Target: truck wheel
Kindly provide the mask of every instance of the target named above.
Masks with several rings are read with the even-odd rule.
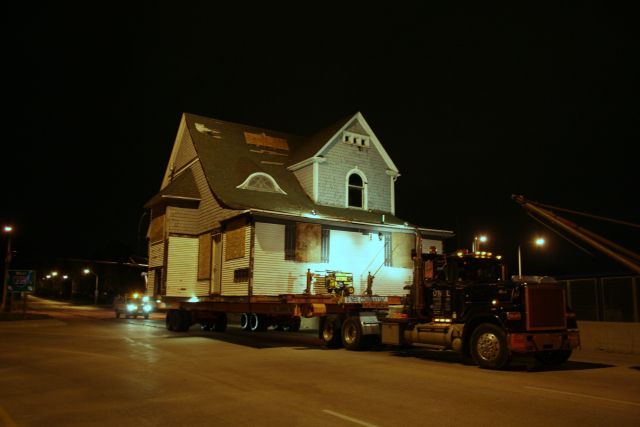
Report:
[[[342,344],[340,331],[341,331],[339,320],[325,317],[322,321],[321,337],[324,343],[327,348],[339,348]]]
[[[363,335],[362,326],[358,317],[351,317],[346,320],[342,326],[342,343],[347,350],[356,351],[361,351],[364,347],[364,341]]]
[[[473,359],[481,368],[490,369],[500,369],[508,366],[510,360],[510,356],[505,335],[501,328],[493,324],[487,323],[478,326],[473,332],[471,339],[471,354]]]
[[[175,331],[182,332],[187,332],[191,325],[191,312],[184,310],[179,310],[175,313],[177,313],[177,326]]]
[[[213,331],[218,332],[225,332],[227,327],[227,317],[226,313],[221,313],[215,321],[214,325],[213,326]]]
[[[266,331],[268,326],[266,316],[261,314],[251,313],[249,317],[249,327],[252,332],[261,332]]]
[[[543,351],[535,354],[534,356],[539,363],[543,365],[551,366],[555,366],[560,365],[566,362],[570,357],[572,353],[572,350],[554,350],[552,351]]]
[[[166,325],[166,329],[170,331],[175,331],[177,326],[177,318],[176,320],[177,311],[175,310],[168,310],[166,314],[165,323]]]
[[[249,329],[249,322],[250,314],[248,313],[242,313],[240,319],[240,328],[243,330],[248,331]]]
[[[299,317],[295,317],[292,321],[290,325],[290,331],[294,332],[298,332],[300,330],[301,322],[301,318]]]
[[[120,317],[120,312],[117,310],[115,310],[115,317],[119,319]]]

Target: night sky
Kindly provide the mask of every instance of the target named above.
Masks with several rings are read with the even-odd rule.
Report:
[[[122,7],[111,1],[5,6],[2,21],[5,29],[3,142],[1,176],[0,221],[14,223],[15,266],[30,267],[30,263],[56,258],[119,259],[143,254],[146,225],[143,204],[158,191],[183,111],[303,135],[312,133],[360,110],[402,173],[396,184],[396,215],[421,226],[453,230],[457,236],[447,243],[448,248],[469,247],[475,234],[483,232],[490,237],[489,249],[504,254],[515,273],[516,247],[522,243],[525,272],[557,275],[620,272],[623,268],[601,256],[590,257],[536,223],[510,197],[513,192],[539,202],[640,223],[636,144],[639,140],[638,39],[630,10],[581,5],[526,8],[463,8],[459,2],[390,2],[384,6],[367,3],[287,2],[280,6],[239,2],[227,7],[218,2],[132,2]],[[567,217],[633,250],[640,249],[639,230]],[[536,251],[526,243],[541,231],[548,239],[548,248]]]

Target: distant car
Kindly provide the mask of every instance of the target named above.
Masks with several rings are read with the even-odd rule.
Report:
[[[129,296],[118,297],[114,302],[114,309],[116,318],[120,318],[121,314],[127,318],[140,316],[147,320],[153,308],[148,296],[143,296],[137,293],[135,293]]]

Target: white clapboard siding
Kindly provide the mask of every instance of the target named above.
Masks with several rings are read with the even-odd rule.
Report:
[[[324,270],[326,264],[314,263],[303,263],[285,259],[285,243],[284,238],[285,226],[281,224],[276,224],[256,222],[253,295],[300,294],[306,289],[306,274],[308,269],[314,272],[320,269]]]
[[[170,236],[168,243],[168,259],[166,285],[166,296],[184,297],[203,296],[208,295],[208,285],[200,286],[197,280],[198,247],[199,243],[198,238]]]
[[[330,261],[328,269],[348,272],[353,274],[354,282],[354,287],[357,294],[362,293],[366,288],[368,272],[374,274],[384,263],[384,239],[380,240],[377,233],[373,232],[364,234],[358,231],[352,232],[350,231],[330,230]]]
[[[149,246],[149,268],[158,267],[163,266],[164,262],[164,257],[165,243],[164,241],[160,241]]]
[[[226,296],[244,296],[248,295],[248,282],[242,282],[234,283],[234,271],[237,269],[248,268],[250,259],[250,226],[248,225],[243,227],[245,231],[245,257],[226,260],[226,249],[227,251],[226,233],[223,233],[223,252],[221,282],[221,295]]]

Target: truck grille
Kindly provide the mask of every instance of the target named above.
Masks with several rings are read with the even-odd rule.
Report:
[[[539,330],[566,329],[566,321],[565,310],[566,306],[565,299],[564,290],[560,287],[556,285],[529,285],[525,287],[525,297],[527,314],[526,318],[527,330]]]

